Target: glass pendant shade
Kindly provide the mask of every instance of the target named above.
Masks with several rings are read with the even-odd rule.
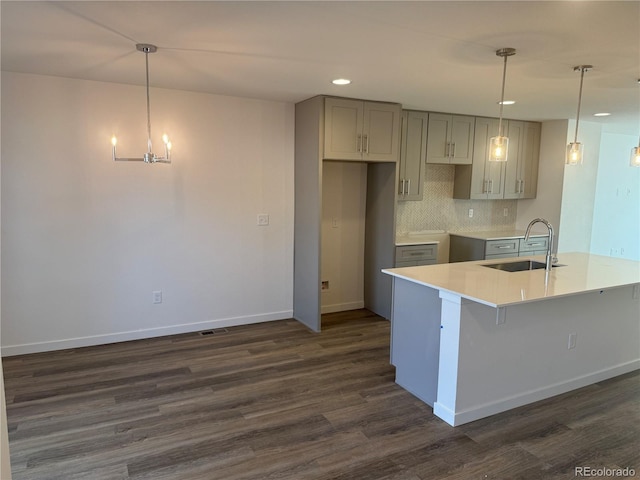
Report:
[[[630,166],[636,167],[640,167],[640,145],[638,146],[633,148],[631,152],[630,162]]]
[[[509,141],[508,137],[504,136],[495,136],[490,139],[490,152],[489,161],[498,162],[506,162],[508,157],[508,147]]]
[[[579,142],[572,142],[567,145],[566,154],[566,165],[581,165],[583,161],[583,144]]]
[[[507,59],[510,56],[515,55],[516,51],[514,48],[503,48],[496,51],[496,55],[503,58],[503,69],[502,86],[500,106],[500,111],[498,131],[498,135],[490,139],[490,148],[488,161],[493,162],[506,162],[508,159],[508,148],[509,138],[503,135],[502,122],[504,99],[504,95],[506,79]]]
[[[567,145],[565,163],[567,165],[582,165],[583,161],[583,144],[577,141],[582,94],[584,75],[585,73],[594,67],[591,65],[582,65],[574,67],[574,71],[580,71],[581,74],[580,79],[580,84],[578,98],[578,104],[576,118],[576,123],[574,141]]]

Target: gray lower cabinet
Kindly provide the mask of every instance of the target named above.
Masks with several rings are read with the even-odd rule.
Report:
[[[395,256],[395,267],[403,267],[437,264],[437,244],[427,244],[425,245],[419,245],[397,246]]]
[[[547,249],[548,241],[547,237],[531,237],[526,241],[520,237],[513,237],[487,240],[460,235],[450,234],[450,249],[449,262],[458,262],[507,258],[545,254]]]

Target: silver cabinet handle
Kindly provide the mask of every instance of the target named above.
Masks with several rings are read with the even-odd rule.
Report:
[[[513,245],[497,245],[493,247],[497,249],[509,249],[513,248]]]
[[[452,151],[451,158],[455,158],[455,155],[456,145],[454,141],[451,145],[452,145]]]
[[[447,159],[450,155],[449,156],[450,148],[450,142],[446,142],[445,147],[445,156]]]
[[[400,182],[400,189],[398,193],[401,195],[404,195],[404,191],[405,179],[401,179]]]
[[[487,191],[487,187],[488,181],[486,180],[484,180],[483,183],[482,193],[486,193]]]
[[[524,189],[525,184],[525,180],[521,180],[521,186],[520,193],[524,193],[525,187]]]
[[[487,193],[493,193],[493,180],[489,180],[489,192]]]
[[[364,134],[364,153],[369,153],[369,139],[368,134]]]
[[[361,134],[357,134],[357,151],[358,153],[362,153],[362,136]]]
[[[535,243],[527,242],[526,245],[529,246],[542,246],[546,244],[542,243]]]
[[[410,185],[411,179],[408,179],[407,182],[407,187],[406,194],[409,195],[410,193]]]

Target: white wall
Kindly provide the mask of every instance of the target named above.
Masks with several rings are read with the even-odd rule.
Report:
[[[631,149],[638,144],[638,139],[634,136],[602,132],[600,148],[600,157],[598,168],[590,252],[595,254],[619,257],[640,261],[640,168],[630,167],[629,162]]]
[[[321,280],[329,282],[329,289],[321,292],[321,311],[325,313],[355,309],[364,307],[364,255],[367,177],[367,164],[354,162],[323,162],[322,207]]]
[[[584,146],[583,165],[565,165],[563,191],[560,222],[563,235],[559,238],[558,252],[590,252],[592,230],[596,191],[596,186],[600,153],[600,140],[602,128],[600,124],[585,122],[580,122],[579,127],[578,141],[582,142]],[[569,121],[570,128],[567,142],[575,139],[575,121]]]
[[[564,120],[555,120],[542,122],[539,170],[537,192],[537,198],[528,200],[519,200],[517,209],[516,228],[523,230],[527,227],[530,221],[539,217],[547,219],[553,226],[558,239],[564,232],[560,232],[560,213],[563,194],[564,160],[567,136],[568,121]],[[538,224],[535,228],[541,228]]]
[[[0,478],[7,480],[11,480],[12,476],[10,460],[10,454],[8,436],[8,428],[6,412],[6,404],[3,371],[1,357],[1,327],[0,329]],[[0,258],[0,265],[1,263],[1,256]]]
[[[290,104],[159,89],[151,89],[152,131],[158,145],[163,132],[169,133],[174,144],[172,165],[112,162],[109,137],[114,133],[119,137],[119,156],[140,156],[146,149],[145,93],[142,87],[2,72],[2,319],[2,355],[7,355],[190,331],[213,327],[285,318],[292,315],[293,184],[294,106]],[[256,226],[257,213],[270,214],[269,227]],[[163,291],[163,304],[152,305],[153,290]]]

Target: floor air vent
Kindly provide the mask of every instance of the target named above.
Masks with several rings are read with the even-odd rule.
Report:
[[[229,331],[225,328],[217,328],[217,329],[201,331],[200,330],[199,335],[203,336],[207,336],[217,334],[229,333],[227,332]]]

